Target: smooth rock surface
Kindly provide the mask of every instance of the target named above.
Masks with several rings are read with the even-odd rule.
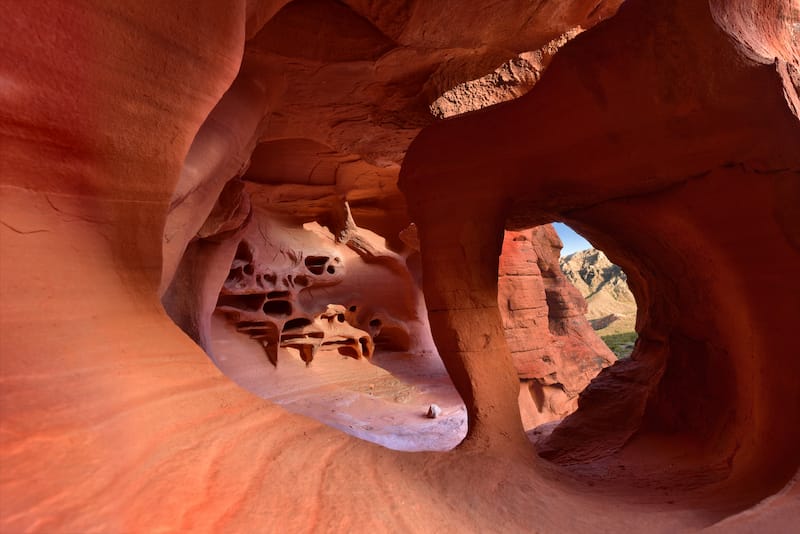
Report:
[[[734,1],[616,2],[445,2],[281,0],[176,3],[31,0],[11,3],[0,18],[0,519],[2,532],[434,532],[677,532],[711,528],[722,532],[791,531],[797,523],[800,395],[796,335],[800,263],[797,7],[783,0]],[[469,427],[461,445],[447,452],[400,452],[351,436],[250,393],[221,372],[199,345],[214,346],[213,327],[231,325],[212,313],[254,206],[269,209],[291,227],[341,220],[345,200],[357,224],[386,238],[388,251],[407,254],[412,281],[422,283],[434,340],[450,378],[463,400]],[[605,368],[581,398],[579,410],[538,441],[537,456],[519,419],[519,380],[497,305],[497,278],[504,231],[530,228],[556,219],[567,221],[624,268],[640,307],[640,345],[629,364]],[[428,107],[447,90],[492,73],[502,64],[580,27],[586,30],[560,48],[533,88],[515,100],[436,123]],[[347,357],[346,365],[370,365],[371,379],[387,370]],[[419,235],[399,238],[413,220]],[[420,253],[403,249],[417,240]]]

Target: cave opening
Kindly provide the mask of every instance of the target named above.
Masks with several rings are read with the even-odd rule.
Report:
[[[611,262],[604,251],[596,247],[579,233],[563,222],[554,222],[553,226],[563,244],[559,260],[559,266],[562,272],[586,301],[586,311],[584,315],[592,328],[619,360],[631,356],[638,336],[635,329],[637,308],[635,298],[627,283],[627,275],[621,266]]]
[[[419,280],[417,250],[410,247],[391,248],[379,234],[357,226],[352,215],[348,233],[355,242],[342,242],[321,223],[280,219],[266,209],[256,208],[238,232],[190,243],[173,284],[163,301],[171,316],[202,346],[221,371],[240,386],[291,411],[306,415],[349,434],[399,451],[450,450],[463,440],[467,430],[466,409],[443,364],[433,343]],[[425,416],[436,405],[437,418]],[[218,293],[213,301],[203,295]],[[258,194],[259,186],[254,184],[252,195]],[[314,218],[327,219],[323,213]]]
[[[793,532],[800,517],[800,360],[797,347],[800,288],[800,14],[798,0],[450,2],[304,0],[211,2],[42,2],[15,2],[0,21],[2,44],[0,334],[2,411],[0,517],[3,532],[172,531],[330,531],[601,532]],[[579,396],[579,408],[532,447],[522,432],[517,401],[521,384],[505,340],[497,300],[498,252],[504,225],[526,203],[524,228],[563,217],[624,266],[639,303],[636,351],[602,370]],[[424,254],[425,290],[437,345],[469,411],[472,433],[460,450],[446,454],[400,454],[351,438],[353,434],[396,448],[430,449],[446,421],[459,441],[455,406],[442,401],[448,383],[428,336],[413,261]],[[550,337],[574,327],[549,311],[562,304],[556,291],[545,292],[542,326]],[[547,405],[550,391],[531,379],[527,393],[535,410]],[[352,220],[390,241],[389,247],[351,225],[342,201],[353,205]],[[597,326],[619,325],[618,317],[599,316]],[[57,275],[37,272],[40,265],[57,265]],[[332,239],[305,224],[327,225]],[[160,296],[181,333],[157,305]],[[561,363],[545,353],[542,366]],[[420,236],[404,230],[416,220]]]
[[[570,226],[557,222],[525,230],[505,232],[498,276],[498,301],[509,347],[520,378],[519,408],[524,428],[537,454],[587,483],[626,492],[633,486],[648,491],[657,486],[668,492],[691,492],[726,483],[732,468],[730,448],[735,409],[723,399],[735,399],[733,372],[725,364],[728,353],[704,341],[714,327],[673,301],[651,300],[654,291],[677,298],[671,291],[678,280],[666,274],[682,261],[671,249],[654,264],[642,251],[654,242],[628,228],[589,224],[584,221],[570,221]],[[697,394],[701,383],[715,391],[713,395]],[[538,323],[526,316],[525,308],[538,311]],[[675,331],[676,325],[693,331],[690,337]],[[530,305],[534,294],[538,295],[540,306]],[[625,266],[613,264],[602,250]],[[693,290],[707,292],[698,281]],[[531,328],[536,328],[543,333],[533,337]]]
[[[620,358],[629,357],[635,342],[636,305],[621,268],[608,260],[604,253],[564,223],[554,223],[523,230],[505,232],[498,270],[498,302],[507,343],[520,381],[519,406],[524,429],[533,440],[538,439],[577,409],[580,394],[601,370],[612,365]],[[609,340],[623,339],[631,340],[623,345],[620,341],[616,353],[608,344]]]
[[[452,389],[452,384],[437,358],[428,359],[421,367],[411,361],[437,352],[429,338],[419,344],[419,337],[430,338],[430,332],[423,328],[424,334],[409,329],[408,325],[425,318],[425,309],[419,305],[408,305],[409,295],[419,296],[419,273],[412,273],[410,278],[417,282],[416,289],[407,286],[409,253],[398,262],[400,248],[386,246],[386,238],[395,244],[401,242],[420,251],[420,238],[409,231],[404,237],[390,222],[391,230],[379,233],[385,239],[378,249],[360,232],[353,221],[388,219],[381,201],[366,198],[374,191],[356,191],[358,184],[370,181],[395,194],[393,177],[389,178],[366,161],[351,159],[353,154],[340,154],[315,138],[259,140],[253,159],[241,178],[246,185],[246,196],[257,207],[270,207],[284,212],[266,214],[253,207],[241,221],[240,235],[248,242],[267,241],[263,245],[243,247],[246,253],[256,257],[262,249],[264,258],[249,260],[241,253],[230,271],[236,276],[222,286],[233,295],[242,290],[238,286],[254,275],[261,285],[282,285],[276,292],[290,291],[292,310],[277,319],[278,328],[260,326],[255,330],[268,354],[268,360],[242,329],[231,329],[229,317],[214,316],[207,350],[226,373],[252,391],[296,411],[309,415],[352,434],[396,448],[411,450],[417,446],[397,442],[397,436],[410,431],[420,434],[419,426],[396,424],[394,430],[388,431],[386,425],[362,416],[374,407],[363,404],[365,396],[326,397],[318,391],[330,386],[372,396],[377,392],[390,396],[395,405],[412,402],[419,390],[419,378],[443,377],[442,382]],[[594,351],[596,356],[585,362],[571,362],[561,374],[578,377],[584,384],[575,387],[557,372],[512,376],[517,381],[500,393],[492,388],[493,383],[471,352],[485,356],[495,356],[504,342],[496,330],[481,328],[493,319],[476,308],[490,309],[495,315],[492,283],[474,284],[471,267],[464,268],[462,263],[485,264],[486,248],[478,245],[469,250],[461,241],[452,256],[455,261],[437,266],[445,273],[438,282],[443,288],[433,309],[442,319],[437,330],[443,354],[448,351],[448,364],[461,390],[475,395],[465,395],[475,420],[490,419],[498,397],[503,393],[512,392],[510,406],[513,413],[518,394],[538,416],[549,410],[554,414],[567,406],[573,411],[582,390],[600,368],[617,368],[616,359],[593,330],[620,326],[622,319],[615,311],[587,319],[581,311],[580,299],[565,297],[569,284],[560,267],[558,250],[549,264],[534,262],[524,266],[538,268],[538,275],[525,272],[520,276],[508,276],[506,311],[513,312],[525,310],[511,305],[512,301],[529,299],[530,289],[515,286],[526,276],[538,277],[541,284],[543,314],[540,321],[545,336],[520,335],[524,342],[552,340],[561,352],[541,355],[536,363],[544,370],[565,367],[558,354]],[[610,425],[626,426],[618,442],[627,442],[647,411],[646,429],[659,426],[679,429],[694,425],[707,413],[692,416],[687,408],[698,395],[681,391],[682,376],[699,376],[692,382],[700,392],[702,384],[715,379],[708,369],[699,371],[682,352],[689,354],[708,352],[701,336],[685,335],[680,324],[676,333],[664,333],[665,328],[677,323],[667,306],[657,311],[667,317],[647,341],[655,363],[638,374],[636,355],[626,361],[634,363],[618,373],[623,385],[613,392],[626,399],[611,417],[590,419]],[[593,444],[596,428],[574,424],[572,430],[562,423],[556,430],[563,428],[566,441],[549,441],[548,446],[537,448],[540,455],[561,464],[576,460],[574,442]],[[428,251],[436,247],[447,248],[456,234],[464,241],[467,233],[437,232],[428,220]],[[329,233],[335,236],[323,246],[300,234],[312,222],[330,224]],[[351,199],[360,199],[362,211],[352,214],[338,205],[345,190]],[[679,355],[665,374],[664,387],[659,389],[664,362],[670,350]],[[651,271],[665,280],[678,269],[656,266]],[[234,345],[250,355],[253,360],[233,362]],[[533,236],[512,239],[509,246],[532,246]],[[439,222],[448,217],[447,210],[457,211],[451,206],[435,207]],[[289,222],[290,228],[270,228],[272,216]],[[372,369],[383,369],[388,374],[362,379],[370,375],[363,371],[373,362]],[[388,267],[389,271],[405,273],[398,279],[373,271]],[[549,213],[558,213],[560,197],[553,195]],[[304,313],[308,323],[291,323],[295,313]],[[600,214],[595,218],[606,224],[619,215]],[[333,327],[353,327],[337,339]],[[623,337],[620,349],[631,350],[632,339]],[[485,219],[473,227],[465,225],[471,233],[480,233]],[[488,204],[482,184],[480,208]],[[589,335],[573,335],[579,324]],[[322,171],[330,167],[336,169],[333,179]],[[254,157],[259,154],[279,154],[281,158]],[[670,257],[671,249],[661,254],[652,253],[652,257]],[[716,355],[705,360],[719,364],[723,359]],[[321,406],[337,413],[335,417],[322,413]],[[426,197],[438,196],[440,190],[431,188]],[[628,214],[628,221],[643,217],[640,213]],[[724,386],[717,386],[721,398],[725,398]],[[526,194],[518,186],[513,192],[518,196]],[[441,190],[450,193],[454,180]],[[386,429],[392,436],[375,437]],[[329,377],[309,384],[329,371]],[[269,240],[288,238],[280,245]],[[723,420],[710,410],[710,419]],[[360,378],[351,381],[350,369]],[[629,402],[626,398],[637,394],[639,398]],[[531,428],[541,428],[541,418]],[[221,226],[226,232],[236,225]],[[455,176],[455,180],[466,180],[470,177]],[[440,441],[436,446],[422,448],[441,449]],[[390,214],[402,213],[405,206]],[[240,213],[234,209],[227,209],[227,213]],[[410,197],[409,204],[420,204]],[[279,164],[291,161],[292,167]],[[413,215],[423,228],[424,222]]]

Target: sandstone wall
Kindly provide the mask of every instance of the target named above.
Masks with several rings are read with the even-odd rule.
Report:
[[[0,19],[0,350],[2,381],[0,452],[0,530],[14,532],[267,531],[586,531],[785,530],[797,523],[800,395],[795,344],[800,249],[796,11],[790,2],[627,1],[614,17],[618,2],[325,2],[320,0],[174,3],[35,0],[9,3]],[[420,231],[425,296],[437,346],[469,413],[469,434],[461,447],[446,453],[401,453],[359,440],[250,394],[229,380],[165,312],[160,301],[175,280],[204,280],[219,273],[180,271],[182,257],[221,254],[221,250],[189,249],[198,232],[231,231],[221,222],[202,230],[231,177],[249,177],[267,187],[261,198],[297,225],[317,217],[345,195],[359,223],[390,237],[414,220]],[[641,308],[641,340],[629,365],[609,367],[580,399],[580,409],[537,449],[567,469],[538,458],[523,431],[517,403],[519,383],[497,305],[497,273],[504,229],[528,228],[559,218],[586,234],[627,271]],[[532,90],[513,102],[431,125],[428,106],[447,89],[486,74],[518,54],[537,49],[577,26],[589,29],[563,46]],[[286,155],[285,184],[274,184],[273,153]],[[401,161],[404,198],[394,185]],[[215,262],[223,282],[232,264]]]
[[[594,332],[585,317],[586,303],[576,288],[572,286],[560,270],[558,262],[562,245],[552,225],[544,225],[530,230],[506,231],[499,263],[498,302],[506,338],[514,365],[522,381],[520,404],[522,411],[524,427],[528,428],[565,417],[577,408],[578,395],[601,370],[614,362],[616,358]]]

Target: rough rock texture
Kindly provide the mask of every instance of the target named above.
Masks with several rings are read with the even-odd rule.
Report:
[[[528,92],[539,79],[541,74],[560,47],[581,32],[581,28],[578,27],[551,41],[540,49],[524,53],[504,63],[490,74],[461,83],[446,91],[430,105],[431,114],[439,119],[458,115],[517,98]]]
[[[551,224],[529,230],[505,233],[499,266],[498,281],[498,302],[506,338],[516,370],[523,382],[522,395],[529,394],[534,409],[524,409],[531,404],[522,398],[523,424],[527,428],[565,417],[577,408],[578,395],[602,368],[612,364],[617,359],[597,336],[585,319],[586,302],[574,286],[570,284],[559,268],[559,257],[562,244]]]
[[[388,2],[316,0],[259,2],[261,27],[251,24],[238,77],[203,125],[190,152],[173,196],[164,241],[164,280],[170,279],[184,248],[204,219],[224,183],[237,173],[260,186],[252,201],[286,217],[304,222],[321,218],[345,197],[360,225],[384,235],[392,246],[400,245],[396,235],[411,222],[396,184],[399,167],[409,143],[422,128],[435,120],[429,105],[456,85],[481,77],[516,55],[529,52],[532,67],[542,69],[562,36],[593,25],[613,13],[620,1],[593,3],[582,0],[535,3],[519,0],[508,3],[501,9],[479,5],[467,10],[455,0],[433,4],[392,0]],[[477,31],[464,33],[454,28],[474,27]],[[486,98],[484,106],[497,101]]]
[[[199,130],[187,157],[171,201],[163,240],[162,301],[175,322],[219,362],[211,334],[214,309],[225,313],[241,332],[262,343],[270,361],[277,364],[282,347],[296,349],[304,361],[311,362],[318,348],[346,342],[349,355],[370,354],[373,335],[379,347],[426,355],[435,354],[419,289],[419,243],[405,243],[403,234],[413,227],[397,184],[400,163],[413,136],[439,116],[458,113],[517,97],[531,88],[562,44],[614,11],[616,2],[588,6],[580,2],[532,6],[520,1],[505,7],[517,17],[541,17],[542,25],[530,25],[482,6],[463,14],[467,20],[497,26],[490,39],[446,33],[434,37],[444,14],[421,6],[346,4],[325,0],[297,0],[278,7],[259,29],[249,28],[239,74]],[[333,251],[322,253],[306,246],[294,230],[311,220],[326,226],[337,243],[345,245],[360,255],[360,272],[344,274],[340,265],[302,265],[302,259],[341,257]],[[340,328],[356,327],[344,336],[321,332],[321,314],[332,301],[331,290],[360,311],[345,318]],[[578,381],[570,381],[565,398],[539,405],[549,414],[567,414],[569,402],[579,390]],[[336,269],[335,281],[317,280],[308,269],[319,269],[324,279],[329,268]],[[367,228],[378,231],[386,240],[376,249]],[[225,285],[219,279],[225,265],[232,267]],[[238,382],[253,385],[234,368]],[[213,302],[222,283],[220,298]]]
[[[346,275],[346,264],[333,248],[333,239],[326,249],[315,248],[313,244],[299,238],[291,245],[275,242],[288,231],[275,224],[269,224],[267,218],[256,217],[239,242],[228,274],[220,291],[216,309],[226,315],[239,331],[262,343],[271,362],[277,366],[279,346],[290,347],[298,350],[304,362],[310,364],[318,350],[327,346],[336,346],[340,353],[359,358],[372,356],[374,344],[371,334],[352,326],[351,322],[357,320],[358,304],[352,302],[357,297],[351,296],[348,306],[335,302],[323,302],[328,299],[325,289],[342,283]],[[323,301],[313,298],[313,292],[323,293]]]
[[[277,219],[276,215],[250,203],[250,195],[235,179],[229,183],[195,239],[190,242],[173,279],[162,299],[168,313],[212,358],[218,368],[238,384],[261,397],[365,439],[401,450],[449,450],[463,438],[466,428],[465,410],[432,345],[421,292],[407,267],[405,257],[386,248],[385,239],[357,226],[345,202],[327,218],[334,233],[314,222],[302,225]],[[438,425],[425,425],[420,417],[432,400],[441,403],[447,412]],[[373,368],[347,363],[347,358],[365,358],[375,363]],[[220,223],[220,214],[231,214],[227,224]],[[250,210],[240,217],[243,205]]]
[[[619,479],[641,478],[634,467],[667,455],[664,443],[694,451],[667,463],[677,470],[649,471],[647,478],[667,487],[683,483],[679,479],[711,484],[716,497],[744,504],[788,485],[798,468],[800,431],[785,418],[800,411],[800,392],[789,377],[798,375],[791,334],[797,319],[797,278],[789,274],[800,267],[797,236],[800,139],[794,78],[788,75],[797,68],[797,10],[782,2],[730,3],[629,1],[612,19],[576,37],[560,50],[539,83],[518,100],[433,125],[419,134],[406,157],[400,182],[420,234],[426,294],[434,337],[470,412],[470,436],[499,447],[502,437],[519,435],[512,360],[507,347],[491,343],[502,329],[502,318],[494,310],[496,258],[504,229],[524,228],[555,219],[565,221],[607,252],[610,259],[624,268],[640,308],[636,326],[641,336],[631,363],[605,369],[580,398],[580,408],[539,445],[541,453],[564,464],[580,462],[583,475],[602,476],[621,462],[635,461]],[[456,180],[459,186],[458,202],[441,201]],[[763,257],[781,257],[781,264],[765,270]],[[444,265],[463,265],[457,275],[442,275]],[[740,245],[757,242],[760,255]],[[449,236],[459,236],[461,242],[443,246]],[[700,476],[705,468],[715,476]]]
[[[627,277],[620,267],[610,262],[602,251],[595,249],[589,249],[571,254],[559,260],[561,270],[573,286],[583,295],[587,303],[586,316],[599,335],[634,331],[636,315],[636,301],[627,284]]]
[[[9,532],[330,531],[678,532],[711,526],[721,532],[787,530],[797,523],[800,395],[795,344],[800,240],[796,12],[785,0],[628,2],[611,18],[619,2],[385,2],[320,0],[174,3],[31,0],[11,3],[0,18],[0,359],[0,530]],[[342,195],[359,225],[384,235],[395,253],[403,246],[398,234],[413,219],[419,232],[422,272],[433,333],[450,376],[465,402],[471,428],[462,446],[445,453],[400,453],[357,439],[249,393],[224,375],[198,346],[209,325],[233,328],[213,312],[254,205],[281,214],[294,229],[317,218],[344,221]],[[540,447],[569,470],[536,457],[519,421],[518,382],[497,307],[497,272],[504,228],[527,228],[559,218],[589,236],[626,270],[641,307],[637,354],[627,367],[607,367],[580,400],[581,406]],[[588,29],[561,48],[531,92],[511,102],[432,125],[428,106],[446,90],[483,75],[579,26]],[[402,160],[404,198],[393,186]],[[227,184],[241,174],[245,187]],[[347,365],[371,364],[345,357]]]

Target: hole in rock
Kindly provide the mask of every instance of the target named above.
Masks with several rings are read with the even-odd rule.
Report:
[[[409,336],[408,332],[401,328],[388,326],[380,329],[379,333],[375,336],[374,341],[377,347],[378,347],[390,350],[397,350],[404,351],[408,350],[411,346],[412,341]]]
[[[338,346],[338,351],[341,355],[350,357],[357,358],[359,355],[358,351],[353,347],[348,345]],[[330,343],[335,345],[339,345],[341,343]]]
[[[218,307],[222,308],[241,309],[250,311],[254,310],[258,310],[261,306],[264,299],[263,295],[257,294],[249,294],[239,295],[225,294],[219,296],[217,303]]]
[[[784,128],[789,117],[782,94],[763,99],[771,108],[779,106],[781,121],[774,121],[750,98],[763,79],[779,88],[778,78],[763,68],[748,76],[728,60],[726,38],[713,26],[707,26],[707,6],[724,2],[675,3],[701,6],[682,14],[679,6],[664,13],[643,7],[657,2],[635,3],[621,17],[571,46],[553,74],[525,100],[428,129],[401,163],[405,142],[427,121],[417,114],[439,85],[462,78],[556,27],[540,32],[534,19],[527,34],[503,36],[493,44],[491,36],[506,27],[495,23],[481,29],[478,40],[458,35],[464,50],[445,51],[446,63],[437,64],[443,54],[435,45],[433,55],[386,54],[394,45],[382,33],[402,35],[404,44],[416,36],[447,44],[435,21],[404,27],[405,9],[370,7],[381,3],[304,0],[291,2],[257,35],[248,40],[241,74],[201,132],[191,152],[203,151],[198,161],[186,160],[193,187],[177,191],[190,194],[181,211],[195,211],[172,220],[191,230],[176,255],[184,254],[168,295],[170,316],[201,344],[226,375],[260,396],[355,435],[400,450],[442,450],[452,447],[465,435],[463,408],[430,340],[423,302],[415,282],[421,280],[421,268],[408,274],[409,250],[439,246],[456,251],[467,233],[426,232],[399,239],[393,218],[405,225],[403,209],[388,210],[398,196],[395,169],[400,163],[410,172],[399,184],[415,208],[413,192],[426,201],[417,212],[439,209],[429,222],[467,214],[473,193],[492,189],[485,202],[478,196],[473,228],[493,228],[493,220],[481,220],[499,200],[503,210],[529,201],[528,195],[553,196],[544,200],[553,211],[570,201],[571,215],[616,231],[615,225],[642,223],[640,230],[657,243],[638,246],[646,253],[640,272],[628,268],[638,295],[646,297],[658,332],[644,331],[629,359],[621,352],[632,347],[632,338],[613,338],[606,341],[621,359],[601,372],[618,369],[621,387],[606,389],[625,406],[614,411],[595,403],[590,426],[576,427],[541,455],[567,465],[594,460],[590,450],[583,457],[565,454],[648,414],[643,429],[682,429],[702,421],[720,421],[714,401],[746,412],[729,418],[731,425],[752,424],[754,438],[741,431],[745,457],[774,452],[774,456],[797,457],[785,433],[781,447],[754,447],[751,443],[772,440],[783,422],[766,411],[781,411],[781,395],[770,396],[771,381],[777,391],[789,391],[785,377],[771,369],[784,366],[787,343],[769,344],[767,336],[790,338],[793,308],[779,298],[761,300],[760,291],[776,293],[774,285],[760,285],[774,275],[758,276],[765,258],[737,252],[752,243],[775,263],[787,263],[784,244],[757,238],[781,234],[787,229],[766,220],[781,217],[781,203],[792,197],[771,186],[776,178],[793,179],[779,169],[797,170],[791,154],[794,129]],[[538,418],[530,427],[540,428],[543,414],[554,416],[553,423],[574,409],[577,395],[604,365],[615,361],[596,332],[620,327],[624,323],[618,312],[587,317],[561,268],[553,237],[521,233],[505,241],[500,273],[500,311],[520,381],[511,376],[514,391],[519,387],[522,412]],[[687,302],[710,316],[716,311],[702,303],[703,293],[694,301],[695,284],[666,281],[652,291],[641,280],[717,268],[722,279],[714,289],[729,290],[731,305],[742,309],[707,324],[731,330],[729,338],[708,334],[690,323],[701,314],[685,308]],[[210,204],[196,199],[223,179],[215,155],[248,186],[238,205],[215,205],[214,215],[198,234],[191,219],[206,217],[192,207]],[[462,279],[464,261],[485,264],[484,246],[478,254],[451,255],[439,272],[426,265],[426,273],[441,275],[440,291],[475,289]],[[300,138],[283,144],[261,161],[242,153],[236,139],[284,139],[289,134],[330,140],[335,149]],[[304,97],[315,96],[308,87],[272,99],[274,93],[247,97],[273,85],[274,72],[291,87],[295,78],[325,89],[323,97],[304,103]],[[503,481],[496,497],[502,511],[514,516],[515,501],[525,504],[516,472]],[[470,295],[455,295],[468,306],[446,327],[459,348],[470,333],[457,330],[482,319],[470,309]],[[771,130],[792,134],[773,154],[769,136],[746,150],[733,150],[736,141]],[[662,347],[671,366],[639,368],[645,342]],[[485,410],[491,424],[494,390],[470,396],[471,408]],[[702,242],[719,249],[698,267],[687,261]],[[751,321],[754,316],[789,315],[789,320],[762,335],[766,322]],[[739,395],[761,406],[748,411],[743,401],[716,384],[732,383],[749,391]],[[459,384],[485,373],[484,361],[462,368]],[[487,90],[464,91],[475,106],[460,110],[485,107]],[[707,224],[731,228],[673,239]],[[412,23],[425,19],[422,3],[409,2]],[[332,209],[342,198],[359,199],[351,219],[349,209]],[[482,284],[481,307],[494,305],[491,284]],[[625,51],[645,37],[646,51],[656,59]],[[382,235],[356,228],[353,221],[371,220]],[[351,103],[345,113],[360,121],[343,121],[343,104],[334,100],[340,93]],[[381,31],[344,4],[359,4],[358,11],[380,22]],[[429,403],[443,408],[438,419],[423,418]],[[309,221],[328,221],[336,240],[323,227],[307,228]],[[588,514],[609,509],[583,498]],[[637,406],[623,398],[635,389],[643,390]],[[435,491],[467,478],[435,480]],[[730,380],[726,373],[755,374],[754,380]],[[272,120],[236,110],[269,110]],[[275,280],[295,280],[285,296]],[[342,313],[351,302],[358,302],[358,317]],[[689,54],[681,49],[681,30],[688,31]],[[527,485],[529,497],[543,487],[536,479]],[[448,501],[437,496],[430,501],[446,512]],[[581,284],[597,283],[597,273],[589,271]],[[731,224],[733,212],[753,226]],[[485,465],[490,479],[501,479],[493,465]],[[540,529],[558,524],[545,513]],[[519,124],[539,121],[517,137]],[[637,23],[658,20],[657,32]],[[258,182],[259,164],[270,165],[261,175],[270,179]],[[441,96],[438,116],[450,115]],[[735,344],[747,344],[745,355],[735,353]],[[374,135],[375,126],[387,126],[386,135]],[[486,438],[500,438],[489,423]],[[452,301],[435,313],[455,311]],[[418,78],[425,88],[403,85]],[[719,72],[703,77],[721,59]],[[222,151],[214,150],[214,138],[221,137]],[[678,81],[659,73],[680,72]],[[404,242],[406,250],[384,244]],[[263,79],[250,78],[264,67]],[[506,71],[524,64],[515,59]],[[736,286],[757,287],[751,294]],[[537,80],[542,69],[529,69]],[[774,357],[776,366],[759,360]]]
[[[290,330],[302,328],[308,326],[312,324],[311,320],[304,318],[296,318],[288,321],[284,324],[283,331],[285,332]]]
[[[329,259],[328,257],[314,256],[308,256],[305,260],[305,264],[308,269],[312,274],[317,275],[322,275],[325,269],[325,265],[326,265]]]
[[[520,231],[506,231],[498,274],[498,301],[506,337],[520,381],[519,405],[525,429],[537,436],[577,410],[579,395],[596,375],[619,359],[629,357],[635,344],[636,302],[628,287],[625,274],[620,267],[611,263],[603,253],[565,224],[558,223]]]
[[[558,262],[562,272],[586,301],[587,310],[584,315],[592,328],[618,359],[628,358],[633,351],[637,335],[635,329],[637,309],[636,302],[627,282],[627,276],[621,267],[611,262],[602,250],[598,249],[567,225],[563,223],[555,223],[554,227],[564,245]]]
[[[631,280],[619,266],[564,224],[555,223],[518,231],[506,231],[498,270],[498,304],[511,354],[520,380],[519,405],[523,424],[539,455],[592,485],[653,491],[670,491],[681,499],[687,491],[705,491],[709,486],[723,481],[731,474],[730,448],[736,448],[735,438],[725,437],[735,416],[728,399],[735,398],[732,374],[726,363],[729,353],[706,342],[697,316],[692,324],[685,320],[696,311],[670,303],[648,303],[647,314],[638,309],[633,293],[652,296],[654,283],[662,295],[677,299],[662,288],[674,288],[675,277],[653,278],[650,264],[640,268],[641,255],[618,244],[616,237],[587,227],[599,243],[607,243],[636,277]],[[658,310],[660,324],[653,326],[653,309]],[[688,327],[694,335],[684,335],[679,329]],[[684,270],[684,258],[673,260]],[[673,261],[666,253],[660,262]],[[704,291],[701,285],[693,285],[694,291]],[[644,334],[637,338],[636,325]]]
[[[265,314],[270,315],[283,315],[287,316],[292,314],[292,307],[291,303],[285,300],[276,300],[272,301],[267,301],[263,306],[263,310]]]
[[[236,260],[240,260],[245,263],[251,264],[253,260],[253,255],[251,250],[249,246],[246,241],[242,240],[237,247],[235,258]]]
[[[225,281],[209,290],[222,292],[211,314],[209,330],[202,335],[204,347],[220,370],[242,387],[293,412],[309,416],[352,435],[398,450],[450,450],[466,437],[467,411],[442,363],[432,339],[420,285],[419,264],[409,268],[403,256],[387,248],[383,237],[357,226],[349,230],[369,249],[338,242],[330,231],[316,223],[295,224],[278,218],[258,207],[240,234],[226,234],[224,238],[238,242],[215,241],[212,254],[198,255],[210,264],[186,269],[187,281],[197,282],[196,272],[218,273],[221,261],[230,272],[249,264],[254,269],[251,277]],[[198,302],[198,309],[184,312],[192,315],[202,309],[201,295],[209,288],[193,288],[187,283],[172,286],[187,293],[172,296],[171,302]],[[425,417],[432,403],[441,407],[441,414],[433,419]],[[187,256],[203,246],[202,242],[190,243]],[[194,319],[185,324],[204,324]]]

